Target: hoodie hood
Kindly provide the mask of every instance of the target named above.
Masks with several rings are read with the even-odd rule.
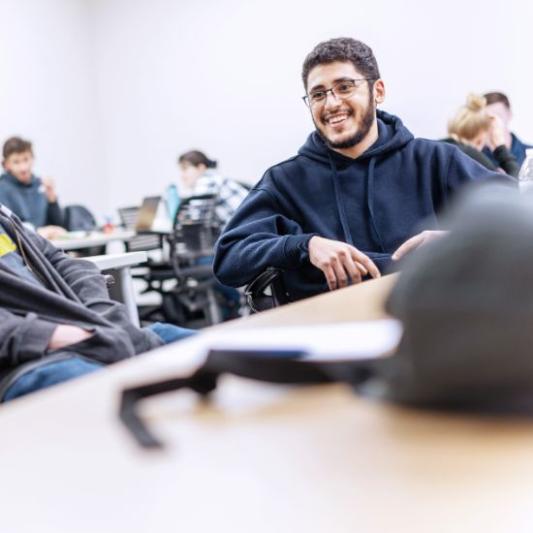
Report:
[[[306,156],[330,167],[337,209],[343,232],[344,241],[354,246],[354,239],[350,229],[347,211],[339,183],[338,168],[347,167],[356,162],[360,164],[364,162],[367,164],[364,191],[370,226],[380,252],[385,252],[384,240],[379,229],[376,219],[374,204],[374,171],[376,159],[390,152],[398,151],[413,139],[413,135],[405,127],[399,118],[382,111],[377,110],[378,138],[374,144],[356,159],[345,156],[329,148],[319,132],[315,131],[308,138],[305,144],[299,151],[299,155]]]
[[[367,150],[356,159],[359,161],[382,156],[390,152],[396,151],[400,149],[413,139],[413,135],[403,124],[401,120],[397,117],[377,109],[378,137],[376,142]],[[331,160],[349,162],[354,160],[335,151],[329,148],[319,132],[315,130],[307,139],[305,144],[299,149],[298,154],[329,165]]]
[[[0,178],[0,179],[4,179],[13,185],[14,187],[31,188],[39,189],[41,185],[41,180],[32,174],[29,183],[24,183],[17,179],[12,173],[6,172]]]

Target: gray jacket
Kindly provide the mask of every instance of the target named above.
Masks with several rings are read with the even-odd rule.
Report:
[[[161,345],[162,341],[154,333],[138,328],[131,323],[123,305],[109,299],[104,278],[91,262],[71,258],[38,235],[25,229],[18,218],[0,204],[0,221],[6,232],[17,245],[19,251],[30,268],[43,283],[42,287],[18,275],[0,262],[0,379],[22,365],[31,364],[50,356],[55,357],[63,352],[74,353],[107,364],[147,351]],[[83,341],[54,352],[47,351],[48,342],[58,324],[75,325],[92,331],[94,335]]]

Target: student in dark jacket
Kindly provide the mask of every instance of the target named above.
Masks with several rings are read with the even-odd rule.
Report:
[[[319,43],[304,61],[302,76],[306,93],[305,98],[316,128],[296,156],[269,169],[243,202],[219,239],[214,264],[215,274],[222,283],[237,287],[248,283],[269,266],[283,268],[285,285],[292,300],[355,283],[366,277],[378,277],[394,257],[398,258],[436,235],[437,214],[459,188],[468,183],[485,180],[495,175],[465,155],[456,147],[439,142],[414,138],[398,118],[375,108],[384,101],[385,89],[372,50],[362,42],[347,38],[341,38]],[[431,229],[419,233],[422,224]]]
[[[5,401],[66,380],[89,373],[103,366],[144,352],[189,335],[191,331],[166,324],[157,324],[145,329],[138,328],[131,322],[123,305],[109,299],[104,278],[93,264],[87,261],[71,258],[36,233],[25,228],[17,216],[0,204],[0,401]]]
[[[0,178],[0,203],[9,208],[22,222],[31,224],[35,228],[47,228],[40,231],[43,235],[53,237],[58,231],[54,231],[51,226],[56,228],[64,226],[64,218],[58,200],[54,184],[51,178],[38,178],[33,173],[34,154],[31,142],[18,137],[11,137],[3,145],[3,167],[5,172]]]
[[[456,146],[468,155],[490,170],[496,171],[500,170],[514,177],[518,176],[519,166],[516,159],[505,144],[505,139],[503,123],[499,117],[490,114],[487,109],[486,100],[482,95],[470,94],[465,105],[461,107],[453,118],[449,121],[448,128],[449,137],[443,140]],[[486,143],[493,147],[490,158],[482,150]]]

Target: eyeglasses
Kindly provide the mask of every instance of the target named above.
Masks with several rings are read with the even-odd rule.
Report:
[[[363,78],[359,79],[345,79],[334,82],[332,88],[328,89],[317,89],[302,97],[303,101],[309,108],[323,103],[327,100],[328,93],[331,93],[335,98],[343,100],[351,97],[360,86],[360,82],[367,81],[375,81],[371,78]]]

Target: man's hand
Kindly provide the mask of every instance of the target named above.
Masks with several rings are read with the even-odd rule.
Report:
[[[330,290],[347,286],[350,280],[352,284],[361,282],[363,276],[369,274],[374,278],[380,278],[380,272],[370,258],[352,246],[345,243],[316,236],[313,236],[309,242],[308,247],[310,262],[324,273]]]
[[[504,125],[500,117],[493,115],[489,115],[491,119],[490,127],[488,133],[488,144],[491,150],[494,150],[498,147],[506,144],[505,131]]]
[[[47,226],[43,226],[37,229],[37,233],[46,239],[51,240],[56,239],[61,236],[66,234],[68,232],[63,228],[59,226],[49,225]]]
[[[48,350],[56,350],[82,341],[92,336],[93,334],[79,327],[70,325],[58,325],[54,331],[48,345]]]
[[[446,231],[435,231],[426,230],[414,236],[406,241],[396,250],[392,256],[392,260],[398,260],[410,252],[423,245],[433,240],[446,234]]]
[[[55,184],[53,179],[49,177],[42,178],[42,185],[44,193],[46,196],[49,203],[55,203],[57,200],[57,194],[55,190]]]

